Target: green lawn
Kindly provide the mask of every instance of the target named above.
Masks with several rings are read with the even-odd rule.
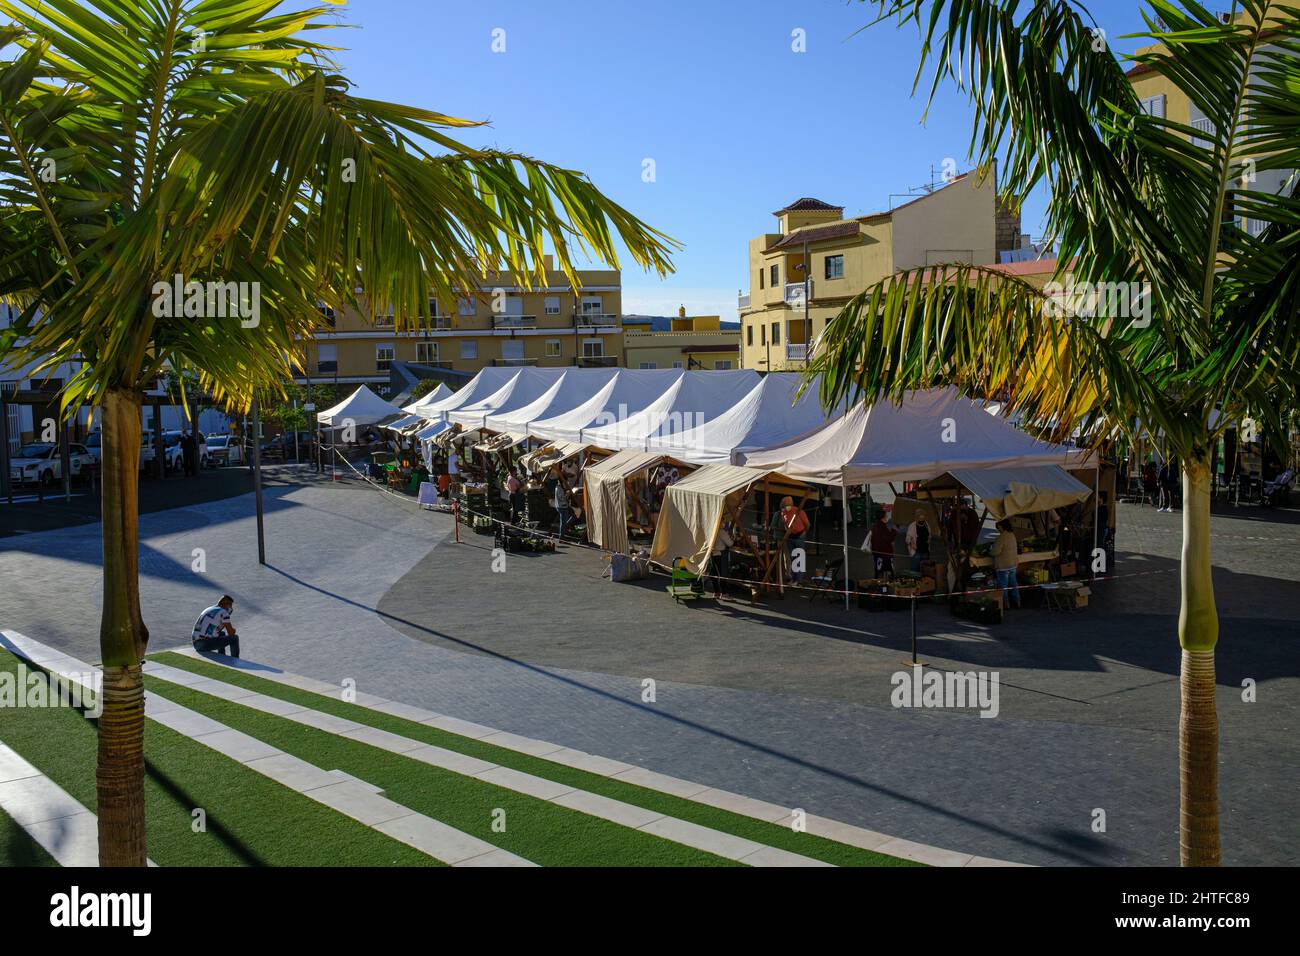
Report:
[[[8,815],[0,810],[0,867],[57,867],[57,862]]]
[[[732,861],[461,774],[456,773],[196,691],[146,676],[146,687],[164,697],[325,769],[339,769],[383,789],[385,797],[543,866],[736,866]],[[494,815],[504,809],[505,832],[494,831]]]
[[[916,866],[920,864],[880,854],[687,800],[503,748],[346,702],[338,698],[301,690],[181,654],[166,652],[152,657],[166,664],[414,739],[652,810],[707,827],[841,866]],[[183,704],[177,693],[178,686],[156,681],[150,688]],[[298,754],[311,761],[310,753]],[[371,780],[364,772],[355,774]]]
[[[423,853],[323,806],[153,721],[147,721],[145,793],[149,856],[161,866],[423,866],[440,864]],[[96,724],[69,708],[8,709],[0,726],[1,739],[88,808],[95,809]],[[0,865],[31,865],[31,848],[10,834],[4,820],[0,820]],[[206,832],[193,833],[191,811],[197,807],[206,811]],[[18,659],[0,650],[0,669],[16,670]]]

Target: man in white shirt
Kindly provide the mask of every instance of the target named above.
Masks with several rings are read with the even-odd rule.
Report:
[[[239,639],[231,622],[231,612],[233,608],[233,599],[228,595],[224,595],[217,604],[204,610],[194,625],[191,641],[195,649],[201,652],[219,652],[238,659],[240,655]]]

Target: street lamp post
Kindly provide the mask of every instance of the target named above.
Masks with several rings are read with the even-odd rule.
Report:
[[[253,431],[253,466],[258,552],[259,564],[265,565],[264,515],[261,478],[260,441],[260,410],[258,400],[255,393],[252,401]]]

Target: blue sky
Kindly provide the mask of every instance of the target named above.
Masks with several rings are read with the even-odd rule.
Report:
[[[887,23],[853,34],[871,20],[875,6],[851,0],[749,0],[740,3],[723,0],[478,0],[472,3],[431,0],[351,0],[342,16],[359,30],[337,31],[330,41],[349,48],[338,57],[363,96],[408,103],[493,124],[461,136],[471,144],[513,149],[585,172],[609,196],[684,244],[673,275],[663,281],[623,261],[624,313],[671,314],[683,303],[690,314],[718,314],[734,320],[737,289],[746,288],[748,239],[776,227],[770,212],[803,195],[844,205],[848,216],[889,208],[890,196],[930,182],[949,157],[966,169],[971,111],[963,97],[946,87],[922,126],[923,101],[910,96],[919,45],[914,26],[901,31]],[[1126,52],[1142,44],[1119,37],[1143,29],[1135,0],[1096,0],[1088,5],[1115,49]],[[1039,236],[1044,200],[1037,196],[1023,212],[1023,230]],[[505,52],[493,52],[494,30],[504,30]],[[794,52],[794,30],[804,30],[805,52]],[[654,182],[642,181],[645,160],[654,160]]]

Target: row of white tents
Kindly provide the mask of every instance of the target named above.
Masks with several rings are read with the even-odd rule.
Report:
[[[950,388],[908,393],[901,403],[883,402],[827,412],[820,404],[815,386],[798,396],[799,374],[722,371],[488,367],[454,394],[443,388],[402,409],[381,400],[363,386],[342,403],[317,415],[322,426],[377,424],[415,436],[423,444],[427,463],[434,443],[454,430],[507,437],[493,440],[493,449],[531,443],[564,459],[589,448],[624,453],[587,469],[588,504],[596,526],[588,523],[592,540],[611,550],[623,550],[627,543],[621,494],[626,468],[645,468],[663,457],[702,467],[667,491],[650,555],[664,565],[679,557],[698,570],[708,561],[728,497],[745,493],[769,475],[837,488],[847,508],[847,488],[872,483],[925,481],[947,473],[966,473],[979,483],[985,495],[1034,502],[1034,489],[1064,489],[1064,497],[1082,501],[1091,491],[1063,470],[1094,466],[1086,450],[1039,441]]]

